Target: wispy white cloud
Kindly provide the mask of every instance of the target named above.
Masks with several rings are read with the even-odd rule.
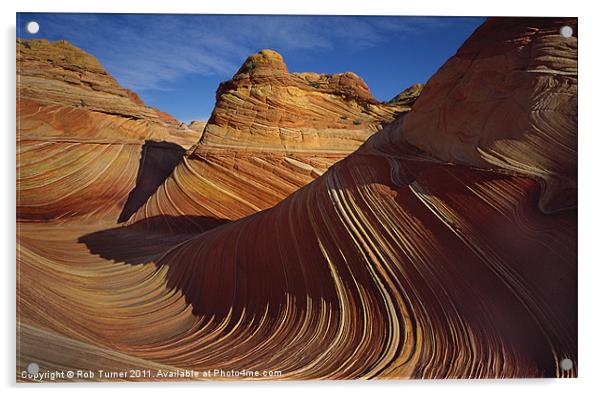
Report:
[[[401,40],[408,39],[428,29],[443,29],[448,22],[447,18],[407,17],[244,16],[161,15],[45,14],[43,30],[69,40],[93,53],[102,60],[104,65],[124,86],[137,90],[170,90],[170,82],[191,74],[229,78],[237,69],[246,56],[260,48],[269,47],[284,49],[288,51],[325,51],[338,46],[359,49],[375,46],[394,36]]]

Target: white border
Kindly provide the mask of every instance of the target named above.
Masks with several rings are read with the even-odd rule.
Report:
[[[425,0],[404,1],[384,0],[310,0],[300,1],[220,0],[192,2],[184,0],[142,1],[138,2],[118,0],[89,1],[49,0],[23,0],[16,4],[3,1],[1,14],[3,31],[2,50],[2,91],[0,109],[4,125],[1,146],[3,152],[0,160],[3,166],[0,221],[3,225],[0,241],[4,257],[3,292],[2,348],[3,356],[0,371],[3,379],[2,384],[10,392],[61,394],[72,392],[103,395],[107,392],[130,393],[141,387],[150,395],[165,395],[167,388],[175,387],[177,392],[188,393],[209,392],[213,393],[232,392],[249,394],[283,393],[304,394],[319,391],[356,394],[375,393],[456,395],[479,394],[496,395],[521,394],[529,392],[556,395],[598,393],[602,387],[600,335],[602,330],[600,315],[601,261],[598,250],[600,230],[601,172],[602,126],[599,118],[602,89],[600,85],[600,68],[602,64],[600,53],[600,14],[595,12],[593,2],[504,0],[499,2],[480,2],[468,0],[441,1]],[[15,15],[16,11],[59,12],[123,12],[168,13],[279,14],[390,15],[541,16],[579,16],[579,70],[580,80],[579,103],[579,180],[579,378],[574,380],[447,381],[312,382],[296,383],[246,384],[242,383],[192,385],[184,383],[136,384],[66,385],[18,386],[14,384],[15,288],[15,59]]]

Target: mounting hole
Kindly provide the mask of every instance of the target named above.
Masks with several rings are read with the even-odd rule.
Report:
[[[26,368],[27,372],[31,375],[37,375],[39,372],[40,367],[39,366],[37,363],[29,363]]]
[[[568,371],[572,369],[573,367],[573,363],[571,359],[565,358],[566,359],[562,359],[560,363],[560,368],[565,371]]]
[[[562,26],[559,31],[561,36],[565,37],[563,38],[568,38],[572,37],[573,33],[573,29],[570,26],[566,25],[564,26]]]
[[[35,34],[38,33],[40,27],[38,23],[34,21],[31,21],[26,24],[26,28],[27,32],[31,34]]]

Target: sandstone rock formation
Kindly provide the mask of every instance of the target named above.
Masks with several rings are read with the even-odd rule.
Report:
[[[499,28],[500,21],[492,19],[480,27],[474,36],[430,80],[411,114],[404,121],[402,139],[442,160],[474,166],[499,169],[532,176],[544,182],[539,208],[545,211],[552,211],[576,205],[577,152],[577,27],[574,20],[560,18],[541,27],[536,18],[532,22],[516,19],[503,21],[503,29]],[[567,39],[559,34],[559,28],[565,25],[573,26],[574,36]],[[530,26],[525,32],[525,23]]]
[[[576,122],[574,118],[577,76],[562,67],[577,58],[576,40],[561,41],[557,27],[568,24],[576,31],[577,20],[553,18],[492,18],[476,31],[460,50],[426,85],[409,116],[397,119],[372,136],[362,147],[274,206],[234,221],[228,221],[244,212],[242,205],[270,199],[271,189],[293,176],[253,179],[253,172],[275,172],[290,166],[313,171],[289,158],[288,153],[270,163],[259,151],[224,148],[228,152],[214,161],[211,149],[239,138],[236,134],[207,135],[127,226],[98,228],[98,224],[21,224],[18,260],[19,369],[43,356],[45,368],[126,368],[214,370],[215,366],[233,370],[279,371],[278,377],[244,377],[248,379],[287,379],[573,377],[577,375],[577,210],[572,205],[559,205],[560,186],[578,187],[570,177],[576,158]],[[534,146],[529,137],[538,141],[560,139],[565,145]],[[206,215],[177,211],[207,205]],[[521,94],[510,106],[506,84]],[[571,370],[562,370],[559,362],[566,357],[575,363]],[[492,116],[498,108],[491,103],[502,105],[506,118]],[[551,175],[564,182],[550,188]],[[210,227],[204,221],[219,210]],[[463,54],[471,54],[471,64],[464,64]],[[233,183],[243,181],[233,198]],[[178,228],[186,222],[202,227]],[[496,162],[486,153],[498,153]],[[199,188],[203,195],[190,195]],[[463,111],[456,102],[465,101]]]
[[[17,218],[31,220],[105,215],[111,217],[119,213],[129,193],[135,186],[142,148],[146,141],[166,141],[189,148],[201,135],[180,125],[173,117],[145,105],[136,94],[123,88],[106,72],[95,58],[65,41],[51,42],[44,40],[17,40]]]
[[[364,81],[354,73],[327,75],[312,73],[289,73],[281,55],[271,50],[263,50],[248,58],[231,80],[222,83],[218,88],[216,106],[204,129],[201,140],[145,205],[132,217],[131,222],[162,216],[171,223],[174,216],[187,215],[192,216],[187,224],[198,230],[206,230],[215,224],[214,219],[237,219],[273,206],[290,194],[319,176],[331,165],[348,155],[384,124],[407,111],[420,93],[421,87],[418,83],[400,94],[399,99],[383,104],[374,99]]]
[[[386,103],[389,105],[395,105],[399,106],[404,105],[409,106],[413,105],[418,98],[424,88],[424,84],[416,83],[418,84],[414,84],[401,92],[392,99]]]
[[[411,108],[405,103],[382,104],[373,98],[365,82],[353,72],[329,75],[310,73],[289,73],[281,55],[271,50],[263,50],[248,58],[232,79],[221,84],[217,92],[217,102],[202,139],[203,144],[250,147],[273,150],[279,149],[292,150],[338,150],[349,152],[356,148],[384,124],[393,120],[396,115],[407,111]]]
[[[187,128],[181,127],[179,122],[167,114],[146,106],[135,93],[123,88],[106,72],[95,58],[65,41],[50,42],[46,40],[26,40],[18,39],[17,44],[17,69],[18,79],[17,112],[19,139],[40,137],[85,140],[133,141],[138,142],[146,140],[170,141],[189,147],[198,137]]]

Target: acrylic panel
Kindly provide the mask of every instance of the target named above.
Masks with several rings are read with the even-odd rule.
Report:
[[[16,378],[18,382],[106,381],[301,380],[577,377],[577,18],[224,15],[18,13],[17,18],[17,325]]]

